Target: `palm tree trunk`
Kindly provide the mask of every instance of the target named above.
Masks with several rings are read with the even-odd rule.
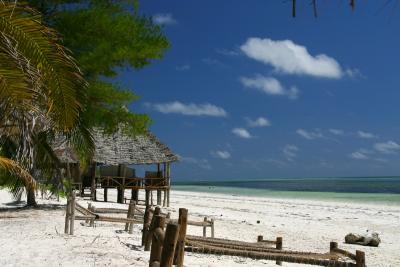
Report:
[[[27,206],[37,206],[36,200],[35,197],[35,192],[34,187],[30,186],[32,187],[26,188],[27,194]]]

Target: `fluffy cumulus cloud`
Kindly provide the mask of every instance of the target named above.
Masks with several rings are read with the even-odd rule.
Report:
[[[386,154],[394,154],[400,151],[400,144],[397,143],[393,141],[386,141],[388,142],[376,143],[374,146],[375,149],[380,152]]]
[[[282,150],[283,153],[287,160],[291,161],[297,156],[297,152],[299,151],[298,147],[294,145],[287,144]]]
[[[306,47],[297,44],[289,40],[276,40],[257,38],[249,38],[240,48],[248,57],[272,66],[277,71],[288,74],[307,75],[318,77],[331,78],[337,79],[343,77],[343,71],[339,63],[335,59],[324,54],[320,54],[314,56],[309,53]]]
[[[232,133],[241,138],[248,139],[252,138],[252,135],[244,128],[234,128],[233,130],[232,128]]]
[[[168,114],[171,113],[186,115],[191,116],[202,116],[223,117],[227,117],[227,112],[222,108],[208,103],[202,104],[197,104],[191,103],[187,104],[177,101],[172,102],[164,103],[156,103],[154,104],[150,103],[146,103],[145,106],[153,109],[162,113]]]
[[[378,137],[372,133],[362,131],[358,131],[357,134],[358,137],[366,139],[372,139]]]
[[[271,124],[269,120],[267,118],[263,117],[257,117],[259,118],[252,120],[254,119],[246,118],[247,123],[249,127],[264,127],[271,126]]]
[[[339,129],[329,129],[329,132],[332,134],[340,136],[344,135],[345,133],[343,130]]]
[[[317,138],[322,138],[324,137],[322,133],[318,131],[308,131],[304,129],[297,129],[296,132],[297,134],[306,139],[310,140],[319,139]]]
[[[160,14],[155,14],[152,18],[154,23],[160,25],[172,25],[177,23],[177,21],[173,18],[172,14],[168,13],[162,13]]]
[[[261,75],[257,75],[253,77],[241,77],[240,80],[245,87],[255,89],[269,95],[286,95],[291,99],[295,99],[298,97],[299,91],[296,87],[292,86],[292,87],[288,89],[283,86],[280,81],[272,77],[268,77]]]
[[[218,151],[213,151],[212,150],[211,155],[217,158],[224,159],[228,159],[232,156],[231,155],[229,151],[221,150],[216,150]]]

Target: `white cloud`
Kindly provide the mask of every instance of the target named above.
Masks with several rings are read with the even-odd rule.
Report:
[[[317,138],[322,138],[324,137],[323,134],[318,131],[308,131],[304,129],[297,129],[296,132],[298,134],[304,138],[310,140],[319,139]]]
[[[191,103],[187,104],[177,101],[173,101],[175,102],[161,103],[152,104],[150,103],[145,103],[145,106],[166,114],[171,113],[186,115],[193,116],[204,116],[221,117],[225,117],[229,114],[222,108],[208,103],[202,104],[197,104]]]
[[[177,24],[177,21],[173,18],[172,14],[168,13],[162,13],[160,14],[155,14],[152,18],[154,23],[160,25],[170,25]]]
[[[275,41],[267,38],[263,39],[259,38],[249,38],[240,48],[248,57],[272,66],[278,71],[289,74],[308,75],[312,76],[337,79],[343,76],[342,68],[336,60],[324,54],[320,54],[315,56],[310,55],[306,47],[296,44],[290,40]]]
[[[252,136],[246,129],[242,128],[234,128],[233,130],[232,128],[232,133],[233,133],[239,137],[243,138],[248,139],[252,138]]]
[[[243,85],[248,88],[251,88],[256,89],[264,93],[271,95],[286,95],[291,99],[295,99],[298,97],[299,91],[295,86],[293,86],[289,89],[287,89],[276,79],[272,77],[266,77],[262,75],[256,75],[256,76],[252,78],[246,77],[241,77],[240,80]]]
[[[251,118],[246,118],[247,123],[249,127],[262,127],[271,126],[271,124],[269,120],[267,118],[263,117],[260,117],[254,120],[250,119]]]
[[[217,158],[224,159],[229,159],[231,156],[230,152],[223,150],[219,150],[215,151],[212,151],[211,154],[212,155]]]
[[[397,143],[393,141],[388,141],[386,142],[380,143],[376,143],[374,146],[375,149],[380,152],[386,154],[393,154],[397,153],[400,149],[400,145]]]
[[[180,156],[181,161],[187,163],[192,164],[204,169],[208,170],[212,169],[211,165],[210,165],[208,160],[206,159],[199,159],[192,157],[188,157]]]
[[[178,71],[183,71],[190,70],[191,66],[188,64],[184,64],[186,65],[177,66],[174,68]]]
[[[369,159],[369,156],[366,155],[366,153],[364,153],[361,151],[356,151],[352,153],[349,156],[354,159],[360,160],[364,160]]]
[[[374,138],[378,137],[377,136],[371,133],[362,131],[358,131],[357,134],[360,138],[370,139]]]
[[[335,135],[339,135],[340,136],[345,134],[346,133],[342,130],[338,129],[329,129],[329,132]]]
[[[294,157],[296,157],[299,150],[297,146],[293,145],[287,144],[282,150],[283,153],[287,159],[287,160],[292,161]]]

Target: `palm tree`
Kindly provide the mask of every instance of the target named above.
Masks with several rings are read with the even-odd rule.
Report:
[[[34,192],[35,182],[35,169],[38,165],[36,161],[44,156],[43,151],[51,153],[51,149],[43,150],[38,149],[38,137],[44,133],[49,135],[62,134],[81,141],[78,133],[83,131],[88,142],[90,143],[90,134],[80,122],[80,115],[83,111],[82,103],[86,95],[86,83],[83,78],[69,51],[60,44],[60,39],[55,31],[43,24],[41,15],[34,10],[25,5],[12,2],[0,1],[0,141],[0,167],[14,177],[17,184],[22,182],[27,192],[27,205],[36,205]],[[4,140],[15,145],[13,150],[6,153],[7,148]],[[43,144],[52,140],[45,138]]]

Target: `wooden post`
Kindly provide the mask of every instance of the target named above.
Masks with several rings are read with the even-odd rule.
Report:
[[[179,230],[178,238],[175,251],[174,260],[174,265],[176,265],[179,267],[183,267],[184,257],[184,251],[186,235],[187,228],[188,214],[188,210],[183,208],[179,208],[179,214],[178,223],[180,227]]]
[[[142,246],[145,246],[146,239],[148,232],[150,224],[150,207],[148,206],[147,205],[145,210],[143,223],[142,236]]]
[[[330,242],[330,253],[333,253],[335,250],[336,249],[338,248],[338,243],[336,242]]]
[[[94,219],[91,219],[90,222],[90,227],[94,227]],[[90,211],[95,212],[95,207],[96,206],[92,205],[91,204]]]
[[[134,200],[131,199],[130,202],[128,209],[127,215],[127,219],[133,219],[134,215],[135,204]],[[132,224],[133,226],[133,223],[129,223],[127,222],[125,226],[125,231],[131,230],[130,229],[130,225]],[[133,230],[133,227],[132,228]]]
[[[107,202],[108,200],[108,188],[104,188],[104,202]]]
[[[157,205],[161,205],[161,190],[159,189],[157,189]]]
[[[160,267],[172,267],[175,251],[177,241],[180,227],[178,224],[174,223],[168,223],[165,233],[165,236],[163,244],[161,256]]]
[[[162,250],[163,242],[164,241],[162,237],[163,231],[165,227],[165,217],[160,215],[156,215],[152,218],[154,218],[153,230],[151,233],[151,237],[152,241],[150,257],[150,264],[151,264],[155,261],[160,262],[161,260],[161,254]],[[161,231],[158,230],[163,230]]]
[[[263,240],[263,236],[261,235],[260,234],[257,238],[257,242],[262,242]]]
[[[70,216],[70,235],[73,235],[74,233],[74,229],[75,213],[76,200],[75,197],[75,193],[73,190],[72,195],[72,197],[70,211],[71,211]]]
[[[166,195],[167,190],[165,188],[164,190],[164,194],[163,203],[163,207],[167,206],[166,205],[166,202],[167,198],[166,200],[167,194]]]
[[[91,208],[92,204],[90,203],[88,203],[88,208],[87,208],[90,212],[91,210]],[[85,223],[89,223],[89,222],[88,218],[86,221],[85,219]]]
[[[131,219],[134,219],[135,211],[136,202],[133,200],[134,201],[130,200],[132,201],[132,206]],[[128,233],[131,234],[133,233],[133,230],[134,222],[131,222],[129,225]]]
[[[70,211],[71,202],[70,197],[67,197],[66,213],[65,220],[65,228],[64,233],[67,234],[69,233],[69,229]]]
[[[282,237],[277,237],[276,240],[276,249],[281,250],[282,250],[283,245],[283,241]],[[276,265],[282,265],[282,262],[280,261],[276,261]]]
[[[150,193],[148,189],[145,189],[145,203],[146,207],[150,205]]]
[[[160,207],[156,207],[154,211],[154,213],[152,219],[148,228],[148,231],[145,242],[145,246],[144,251],[149,251],[151,247],[152,237],[155,228],[154,225],[156,217],[156,216],[160,215],[161,211]]]
[[[363,251],[356,250],[356,267],[366,267],[365,254]]]
[[[132,189],[131,192],[131,199],[133,199],[136,203],[138,200],[138,189]]]
[[[214,238],[215,234],[214,229],[215,231],[214,226],[214,219],[211,219],[211,237]]]
[[[95,182],[96,176],[95,178],[96,174],[96,163],[94,162],[92,162],[91,171],[91,177],[92,181],[91,186],[91,200],[96,201],[96,180]]]
[[[204,223],[203,228],[203,237],[206,237],[206,229],[207,227]],[[203,220],[205,224],[207,221],[207,217],[204,217],[204,220]]]
[[[167,178],[166,180],[167,184],[167,207],[171,206],[170,205],[170,185],[171,187],[170,182],[170,163],[167,163],[167,176],[166,174]]]
[[[125,182],[126,170],[126,166],[123,164],[119,164],[118,167],[118,177],[123,177],[123,179],[121,181],[121,186],[120,184],[117,188],[117,202],[122,204],[124,201]]]

